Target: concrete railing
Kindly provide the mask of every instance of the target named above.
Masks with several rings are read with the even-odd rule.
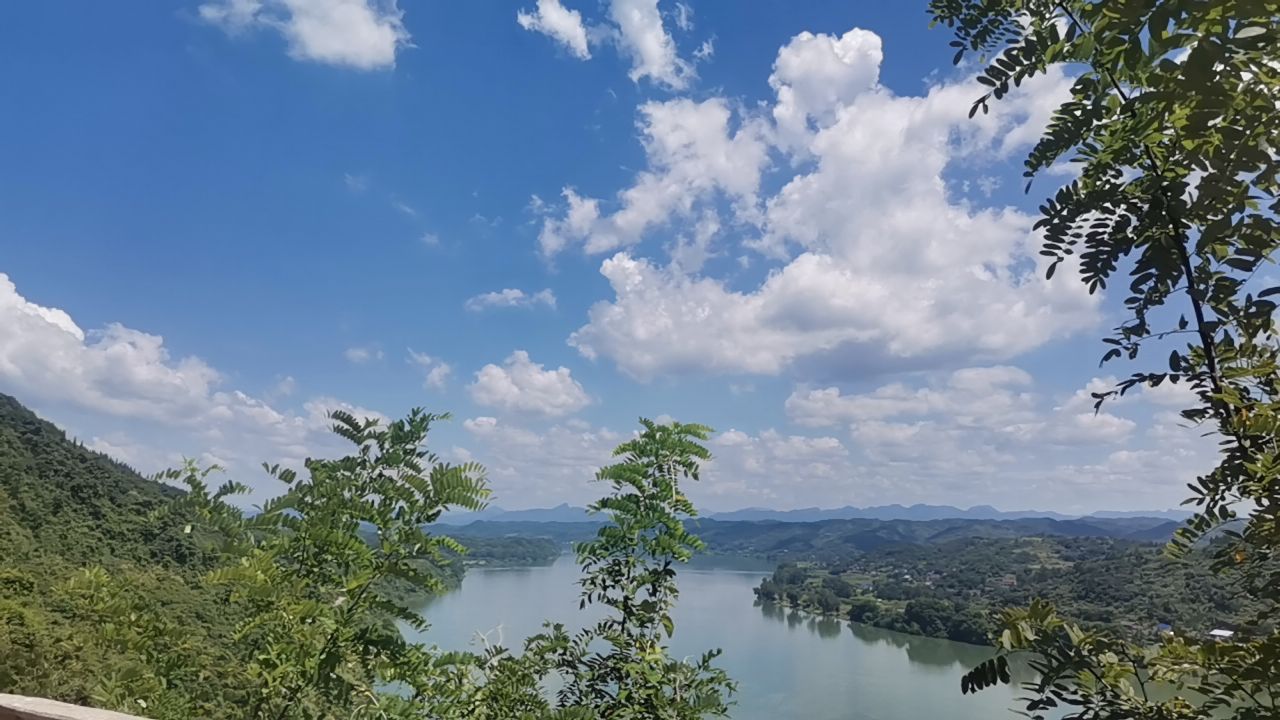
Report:
[[[116,712],[85,707],[44,699],[4,694],[0,693],[0,720],[143,720],[139,717]]]

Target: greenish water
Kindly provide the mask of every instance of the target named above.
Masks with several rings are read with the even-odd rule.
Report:
[[[941,640],[917,637],[828,619],[815,619],[775,606],[755,604],[752,588],[773,568],[763,565],[727,568],[705,560],[680,574],[681,598],[675,614],[677,630],[672,646],[673,653],[692,655],[709,648],[723,648],[720,664],[740,685],[732,717],[736,720],[986,720],[1015,717],[1009,709],[1016,690],[1000,688],[964,697],[959,691],[961,673],[990,655],[989,649]],[[421,639],[449,650],[474,649],[478,633],[486,633],[489,641],[517,647],[521,639],[538,631],[544,619],[552,619],[573,627],[581,626],[584,615],[578,611],[578,568],[567,555],[546,568],[469,568],[461,588],[435,599],[424,611],[432,625]]]

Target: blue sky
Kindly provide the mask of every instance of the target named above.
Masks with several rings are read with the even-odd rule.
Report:
[[[417,405],[456,415],[432,440],[445,457],[485,462],[499,504],[509,508],[584,501],[599,493],[585,481],[643,414],[711,424],[714,461],[694,498],[709,508],[929,502],[1072,510],[1170,507],[1211,456],[1173,417],[1184,397],[1148,392],[1093,416],[1087,394],[1129,368],[1097,368],[1098,337],[1116,321],[1114,302],[1086,295],[1067,268],[1046,284],[1031,231],[1036,201],[1070,174],[1057,168],[1023,196],[1019,163],[1071,81],[1052,72],[976,121],[965,118],[976,89],[968,68],[952,68],[945,30],[930,30],[923,3],[584,1],[394,3],[389,0],[195,0],[183,3],[50,2],[15,5],[0,30],[0,274],[0,385],[91,445],[151,472],[187,456],[218,462],[261,489],[256,464],[340,450],[324,433],[323,412],[338,406],[394,417]]]

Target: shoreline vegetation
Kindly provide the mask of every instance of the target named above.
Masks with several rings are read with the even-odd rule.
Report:
[[[1065,615],[1088,629],[1114,631],[1136,642],[1151,644],[1172,633],[1201,638],[1217,628],[1248,636],[1270,633],[1271,623],[1257,621],[1259,608],[1233,589],[1227,580],[1212,570],[1212,548],[1201,548],[1176,561],[1165,556],[1158,545],[1110,538],[1032,537],[1012,539],[970,538],[932,546],[910,545],[891,546],[839,560],[783,563],[754,589],[758,600],[900,632],[989,646],[1001,610],[1040,600],[1052,602]]]

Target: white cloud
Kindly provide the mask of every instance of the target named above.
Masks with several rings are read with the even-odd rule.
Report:
[[[575,412],[587,406],[591,401],[581,385],[572,378],[570,370],[564,367],[549,370],[531,360],[526,350],[517,350],[505,360],[502,366],[488,364],[476,373],[474,382],[468,388],[473,400],[481,405],[517,412],[559,416]]]
[[[677,28],[684,32],[690,32],[694,27],[694,10],[690,6],[683,2],[677,2],[675,8],[675,21]]]
[[[734,430],[714,435],[707,444],[714,457],[704,468],[702,481],[685,486],[685,491],[700,506],[722,509],[759,503],[783,508],[824,503],[838,487],[843,493],[858,482],[847,448],[837,438],[785,435],[770,429],[754,435]],[[466,452],[487,466],[496,502],[511,507],[545,505],[569,502],[584,504],[601,493],[590,481],[600,467],[615,461],[611,450],[634,435],[631,431],[622,432],[571,420],[535,430],[483,415],[463,422],[475,445]],[[657,416],[655,422],[670,421],[668,416]]]
[[[715,56],[715,42],[714,38],[709,38],[701,43],[697,49],[693,53],[695,60],[700,62],[708,60]]]
[[[1056,406],[1034,392],[1032,377],[1018,367],[996,366],[961,369],[916,386],[893,382],[866,393],[845,395],[836,388],[798,389],[786,400],[786,412],[798,424],[819,427],[847,427],[857,449],[868,459],[864,466],[887,476],[905,476],[924,489],[944,479],[949,485],[966,479],[979,483],[978,488],[1015,487],[1020,478],[1079,461],[1082,457],[1105,458],[1117,444],[1130,441],[1137,422],[1107,412],[1097,413],[1080,408],[1080,397],[1107,380],[1095,377],[1086,387]]]
[[[1089,393],[1112,386],[1115,378],[1094,378],[1058,403],[1036,392],[1034,379],[1016,367],[965,368],[913,384],[891,383],[864,393],[845,394],[834,388],[798,388],[786,402],[787,414],[798,424],[828,428],[847,427],[862,492],[874,494],[880,501],[909,502],[991,503],[997,506],[1085,511],[1102,508],[1141,509],[1172,507],[1181,497],[1180,487],[1213,465],[1214,447],[1194,430],[1181,426],[1173,413],[1161,410],[1154,415],[1152,430],[1140,435],[1134,431],[1156,405],[1126,398],[1118,407],[1137,414],[1136,418],[1116,415],[1114,405],[1095,415]]]
[[[288,397],[294,394],[297,389],[297,380],[291,376],[285,376],[280,378],[270,392],[269,395],[279,398]]]
[[[758,504],[785,508],[828,504],[857,492],[863,482],[846,446],[837,437],[808,437],[765,430],[756,434],[732,430],[715,434],[707,444],[714,458],[704,465],[701,482],[687,484],[684,490],[699,508],[726,509]],[[611,450],[634,435],[631,430],[620,431],[572,420],[533,429],[485,415],[464,421],[463,425],[472,438],[466,453],[487,466],[495,503],[507,507],[547,506],[564,502],[584,504],[599,497],[602,489],[590,482],[599,468],[615,461]],[[669,420],[665,415],[653,418],[658,422]]]
[[[143,416],[159,420],[182,418],[205,412],[222,375],[196,357],[172,358],[161,337],[114,324],[86,334],[63,310],[33,304],[20,295],[8,276],[0,273],[0,374],[12,388],[28,389],[42,397],[72,402],[105,413]]]
[[[465,304],[465,308],[470,311],[476,312],[491,308],[530,307],[541,305],[551,308],[556,308],[556,299],[554,294],[549,288],[534,293],[528,294],[519,289],[507,288],[502,290],[480,294],[468,299]]]
[[[1141,387],[1141,397],[1152,403],[1169,408],[1180,410],[1193,407],[1198,403],[1198,399],[1190,384],[1186,382],[1173,383],[1165,382],[1155,387],[1145,386]],[[1097,392],[1114,389],[1116,383],[1112,381],[1107,388],[1097,388]],[[1113,398],[1105,402],[1112,403],[1119,401]]]
[[[798,434],[768,428],[754,433],[732,428],[713,434],[708,444],[713,454],[700,483],[689,485],[688,494],[701,509],[724,509],[754,505],[781,508],[923,502],[966,506],[986,503],[1009,509],[1048,509],[1079,513],[1101,509],[1146,509],[1174,507],[1184,483],[1212,465],[1215,449],[1194,430],[1179,426],[1176,415],[1152,403],[1126,399],[1124,407],[1140,413],[1158,408],[1158,434],[1138,435],[1134,418],[1079,409],[1080,397],[1111,382],[1109,378],[1092,378],[1077,392],[1055,398],[1037,391],[1037,380],[1018,367],[991,365],[926,376],[913,383],[891,383],[862,393],[797,388],[786,408],[793,421],[819,429]],[[609,451],[631,433],[574,420],[538,426],[483,415],[464,421],[469,455],[486,464],[500,504],[511,507],[587,502],[597,494],[587,481],[598,467],[611,461]]]
[[[786,145],[803,147],[811,136],[814,125],[831,125],[840,110],[852,104],[858,96],[877,89],[879,72],[883,57],[881,40],[875,33],[856,28],[839,37],[802,31],[779,51],[769,82],[778,97],[772,111],[781,142]]]
[[[817,427],[848,425],[854,436],[912,446],[925,436],[955,439],[951,445],[981,446],[1007,452],[1012,445],[1113,445],[1126,440],[1136,426],[1135,421],[1086,408],[1080,399],[1107,381],[1097,377],[1059,406],[1049,406],[1033,392],[1033,378],[1019,367],[995,366],[958,369],[926,385],[915,387],[902,383],[891,383],[864,394],[844,395],[835,387],[795,390],[785,403],[787,414],[798,424]]]
[[[435,357],[408,349],[408,361],[422,370],[424,374],[424,388],[441,390],[445,387],[453,369],[451,365]]]
[[[795,366],[848,376],[904,365],[934,368],[945,363],[1004,360],[1096,323],[1098,299],[1075,280],[1075,266],[1063,264],[1052,282],[1046,280],[1033,217],[1011,207],[984,207],[951,192],[947,171],[1007,152],[1031,140],[1045,122],[1043,109],[1066,97],[1071,80],[1055,70],[1019,88],[989,114],[968,119],[968,107],[980,88],[972,79],[934,86],[922,96],[897,96],[877,82],[883,49],[876,34],[856,29],[838,37],[802,33],[781,49],[769,80],[777,99],[762,115],[737,110],[724,98],[642,105],[639,126],[648,164],[611,204],[566,188],[566,210],[546,217],[538,241],[548,256],[578,244],[588,253],[625,251],[601,262],[601,272],[613,288],[614,300],[597,303],[570,342],[589,358],[607,357],[634,378],[683,371],[777,374]],[[755,253],[780,264],[756,284],[744,284],[736,277],[705,274],[702,262],[687,262],[691,226],[710,221],[717,234],[704,242]],[[642,256],[639,244],[669,227],[682,242],[667,243],[668,264]],[[771,150],[787,162],[770,165]]]
[[[368,70],[394,67],[397,51],[410,45],[410,36],[402,21],[402,13],[394,0],[211,0],[198,7],[201,18],[233,34],[255,29],[272,29],[287,39],[289,55],[296,59]]]
[[[581,243],[588,253],[601,253],[639,242],[646,233],[668,222],[673,216],[692,217],[695,201],[706,196],[726,196],[746,216],[755,205],[762,172],[769,160],[761,126],[753,121],[740,122],[735,130],[728,101],[715,98],[700,102],[684,99],[646,103],[640,107],[642,139],[649,167],[638,175],[635,184],[617,195],[618,210],[611,214],[602,213],[598,199],[583,197],[569,187],[562,191],[568,206],[562,218],[547,217],[538,238],[543,253],[551,256],[573,243]]]
[[[674,40],[664,27],[657,0],[612,0],[610,6],[610,18],[617,26],[619,43],[630,57],[632,64],[630,78],[635,81],[645,78],[674,90],[685,89],[696,75],[692,66],[678,56]]]
[[[566,8],[560,0],[538,0],[534,10],[522,9],[517,12],[516,21],[524,29],[546,35],[566,49],[570,55],[581,60],[591,59],[591,47],[612,42],[630,62],[629,78],[638,84],[643,78],[670,90],[685,90],[696,78],[696,70],[693,64],[680,57],[675,41],[665,27],[658,0],[609,0],[607,17],[602,23],[587,24],[578,10]],[[671,18],[679,29],[686,32],[693,29],[693,10],[685,3],[677,3]],[[714,51],[713,42],[709,38],[694,52],[696,60],[708,59]]]
[[[420,239],[421,243],[429,247],[437,247],[440,243],[440,238],[436,233],[430,232],[424,232]]]
[[[347,450],[329,431],[325,412],[339,407],[356,415],[383,418],[379,413],[330,398],[312,398],[296,414],[239,391],[223,388],[225,377],[197,357],[174,358],[161,337],[112,323],[102,330],[83,331],[65,311],[38,305],[23,297],[9,278],[0,273],[0,391],[10,393],[55,421],[64,422],[77,435],[90,438],[88,445],[126,461],[142,472],[154,472],[179,463],[183,455],[227,465],[239,479],[252,483],[261,480],[256,469],[263,460],[298,467],[306,457]],[[272,393],[280,396],[295,389],[291,378],[283,378]]]
[[[570,421],[530,430],[492,417],[483,416],[465,420],[463,426],[475,443],[467,452],[486,466],[495,504],[511,507],[547,506],[566,502],[585,503],[596,498],[601,491],[590,483],[599,468],[611,462],[611,451],[628,437],[605,428],[596,428]]]
[[[537,0],[536,10],[532,13],[521,9],[517,14],[517,22],[526,30],[543,33],[560,43],[575,57],[585,60],[591,57],[588,42],[587,34],[579,11],[566,9],[559,0]]]
[[[847,497],[859,485],[859,478],[848,449],[839,439],[829,436],[811,437],[782,434],[770,428],[754,435],[731,429],[713,437],[708,444],[714,455],[704,474],[704,481],[688,491],[714,508],[723,509],[753,505],[766,505],[772,507],[829,506]]]
[[[903,383],[892,383],[862,395],[844,395],[835,387],[794,391],[784,403],[788,416],[801,425],[820,427],[909,416],[945,414],[966,425],[982,424],[1021,422],[1029,420],[1032,397],[1026,390],[1032,385],[1032,377],[1020,368],[1005,366],[958,369],[937,386],[913,388]]]
[[[328,416],[334,411],[340,410],[347,413],[360,420],[375,420],[384,424],[390,421],[388,417],[378,411],[356,405],[331,397],[321,396],[308,401],[302,406],[306,412],[305,422],[312,429],[327,429],[333,424]]]
[[[364,364],[373,361],[383,359],[384,354],[381,349],[373,347],[354,346],[346,349],[343,353],[346,360],[354,364]]]

